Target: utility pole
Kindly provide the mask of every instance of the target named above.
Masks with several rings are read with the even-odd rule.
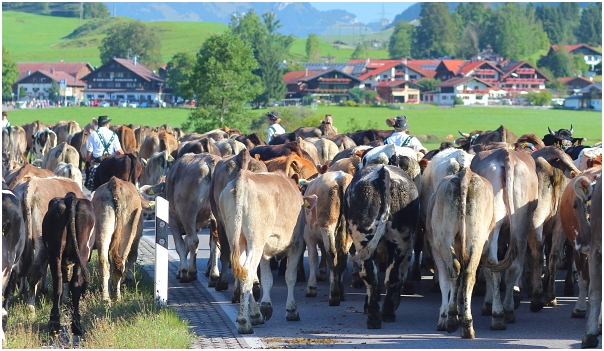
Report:
[[[117,17],[116,16],[116,4],[114,1],[113,6],[113,18]]]
[[[83,16],[83,2],[81,2],[80,5],[80,18],[79,25],[82,26]]]

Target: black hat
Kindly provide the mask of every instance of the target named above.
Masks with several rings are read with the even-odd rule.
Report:
[[[405,116],[397,116],[395,120],[395,123],[394,128],[397,129],[405,130],[409,128],[408,127],[407,120]]]
[[[103,116],[99,116],[98,121],[98,126],[103,126],[112,120],[106,115]]]
[[[266,116],[268,118],[271,120],[275,121],[276,120],[279,118],[279,113],[276,111],[271,111],[267,113]]]

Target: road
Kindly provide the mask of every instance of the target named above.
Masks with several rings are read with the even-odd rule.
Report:
[[[436,331],[436,327],[441,297],[440,292],[429,292],[430,278],[425,271],[422,281],[415,283],[416,295],[404,295],[396,313],[397,321],[390,323],[382,323],[382,329],[370,330],[366,328],[366,317],[363,313],[365,290],[351,288],[350,263],[345,278],[346,300],[339,306],[328,306],[328,281],[318,282],[318,297],[310,298],[304,296],[306,283],[296,283],[295,298],[301,318],[300,322],[288,322],[285,318],[285,301],[287,292],[284,278],[274,271],[274,284],[271,295],[274,310],[272,318],[262,325],[254,327],[254,334],[245,337],[247,344],[255,348],[398,348],[481,349],[504,348],[549,348],[564,349],[579,348],[586,320],[569,318],[576,298],[558,297],[558,307],[547,307],[536,313],[529,312],[530,300],[525,297],[516,311],[516,323],[508,324],[506,331],[490,331],[490,316],[480,316],[480,310],[484,297],[474,297],[472,307],[476,340],[461,340],[460,330],[452,334]],[[205,229],[199,233],[200,242],[198,260],[199,279],[230,319],[236,329],[235,319],[239,305],[231,303],[232,277],[227,292],[217,292],[212,288],[207,288],[207,279],[203,275],[209,255],[208,241],[210,233]],[[154,241],[153,221],[145,221],[144,240]],[[170,235],[169,253],[172,259],[179,261]],[[563,292],[563,276],[559,274],[556,284],[557,292]],[[308,276],[308,262],[305,256],[305,267]]]

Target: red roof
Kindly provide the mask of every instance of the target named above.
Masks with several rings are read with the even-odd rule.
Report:
[[[470,62],[466,61],[466,62],[461,68],[459,72],[459,74],[467,75],[467,74],[476,69],[477,69],[483,65],[486,65],[499,72],[502,73],[502,71],[497,67],[495,65],[488,61],[482,61]]]
[[[135,65],[132,61],[128,59],[114,58],[114,60],[122,65],[126,68],[148,81],[154,80],[163,82],[163,79],[154,73],[146,67],[139,63]]]
[[[450,71],[454,74],[458,74],[462,65],[463,65],[468,61],[462,60],[442,60],[442,64]]]
[[[425,77],[430,78],[434,78],[436,74],[436,67],[440,64],[441,60],[412,60],[408,59],[406,65],[410,68],[419,73]]]
[[[460,85],[469,81],[474,80],[478,81],[484,84],[490,88],[494,86],[478,78],[474,77],[454,77],[456,78],[451,78],[437,85],[437,86],[442,87],[454,87]]]
[[[578,77],[562,77],[557,79],[566,84],[568,84],[573,81],[576,80],[581,80],[590,83],[590,84],[593,83],[592,81],[587,78],[580,76],[576,76]]]
[[[77,79],[73,76],[70,75],[65,72],[59,71],[54,71],[54,73],[44,70],[39,70],[39,72],[56,81],[59,82],[64,79],[66,81],[66,85],[69,86],[75,86],[86,87],[86,83],[82,81]]]
[[[89,63],[85,62],[18,62],[17,67],[20,74],[17,81],[21,79],[26,76],[28,71],[31,73],[42,70],[49,71],[53,68],[55,72],[58,71],[64,72],[75,77],[81,69],[85,66],[89,66],[90,70],[93,70]]]
[[[384,80],[379,82],[376,86],[377,87],[395,87],[405,83],[411,83],[415,85],[416,85],[416,83],[408,82],[410,81],[399,79],[395,79],[397,80]]]
[[[384,60],[380,62],[375,62],[373,61],[365,67],[368,69],[368,72],[360,75],[357,77],[361,80],[364,80],[376,75],[378,75],[402,63],[400,60]]]
[[[283,81],[286,85],[291,84],[297,84],[300,80],[304,80],[310,78],[319,74],[326,71],[314,71],[308,70],[310,71],[295,71],[286,73],[283,77]]]
[[[567,45],[563,46],[570,52],[571,52],[578,48],[584,47],[592,50],[597,52],[599,51],[590,46],[589,45],[580,43],[580,44]],[[557,51],[559,46],[557,45],[552,45],[551,48],[555,51]]]

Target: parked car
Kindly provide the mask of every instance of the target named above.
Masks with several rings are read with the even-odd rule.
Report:
[[[120,107],[128,107],[128,101],[126,100],[120,100],[119,102],[118,100],[117,106]]]
[[[111,105],[112,104],[107,101],[102,101],[98,103],[98,106],[101,107],[110,107]]]
[[[128,107],[133,108],[137,108],[139,105],[139,103],[137,102],[132,102],[128,104]]]
[[[148,108],[149,106],[148,102],[141,102],[139,106],[137,107],[142,108]]]

